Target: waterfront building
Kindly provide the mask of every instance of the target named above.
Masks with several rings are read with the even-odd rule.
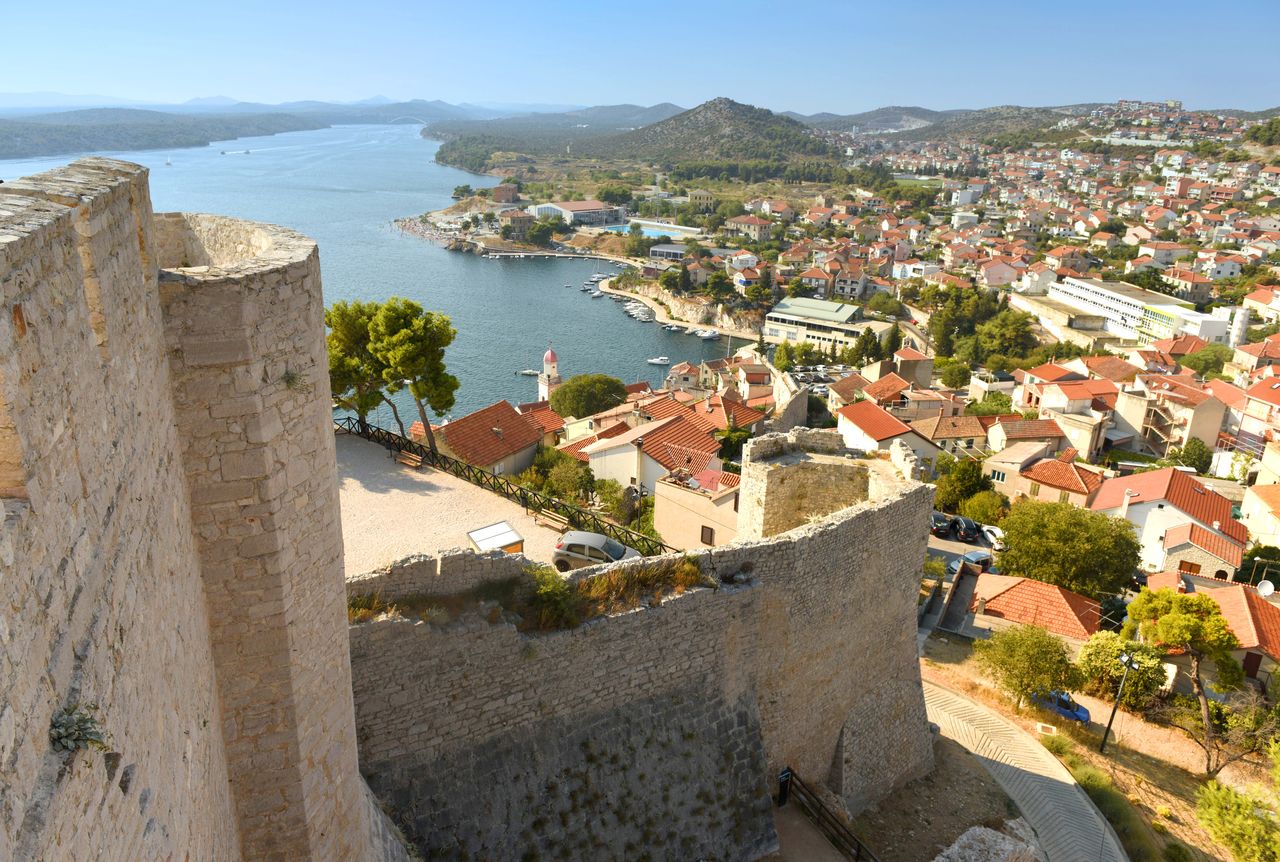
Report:
[[[808,298],[797,297],[781,299],[765,317],[765,342],[772,344],[807,341],[828,348],[834,343],[838,350],[852,346],[867,325],[865,321],[859,321],[859,308],[855,305]]]
[[[537,204],[526,209],[528,213],[538,218],[559,218],[568,224],[595,226],[619,224],[625,222],[625,208],[613,206],[597,200],[584,201],[565,201]]]
[[[538,401],[549,401],[551,394],[562,382],[558,372],[558,356],[549,346],[543,357],[543,371],[538,377]]]

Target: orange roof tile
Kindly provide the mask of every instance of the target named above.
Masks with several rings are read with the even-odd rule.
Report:
[[[1211,597],[1219,606],[1231,630],[1235,634],[1243,649],[1259,649],[1275,660],[1280,661],[1280,608],[1258,595],[1254,589],[1242,584],[1204,590],[1202,594]]]
[[[1070,492],[1090,496],[1102,486],[1102,479],[1099,474],[1080,465],[1054,458],[1044,458],[1021,471],[1021,475],[1032,481]]]
[[[903,391],[910,388],[910,383],[895,373],[890,373],[863,388],[862,392],[867,397],[878,402],[892,400]]]
[[[1168,528],[1165,535],[1164,546],[1167,551],[1184,544],[1190,544],[1220,559],[1238,569],[1242,563],[1243,547],[1230,539],[1206,529],[1192,522]]]
[[[1100,618],[1100,605],[1095,601],[1060,587],[1031,579],[986,573],[979,575],[970,610],[977,611],[982,601],[983,613],[1021,624],[1036,625],[1060,636],[1082,640],[1097,632]]]
[[[837,412],[838,416],[843,416],[875,441],[880,442],[911,431],[910,427],[871,401],[859,401],[841,407]]]
[[[460,459],[475,466],[488,467],[524,449],[537,445],[543,434],[540,424],[518,413],[509,402],[503,400],[445,424],[441,429],[445,444]]]
[[[1104,481],[1090,508],[1096,511],[1119,509],[1127,491],[1137,492],[1130,498],[1130,505],[1161,501],[1167,502],[1202,524],[1218,523],[1220,532],[1240,542],[1247,541],[1247,531],[1244,525],[1232,518],[1232,505],[1226,498],[1207,487],[1185,471],[1172,467],[1109,479]]]

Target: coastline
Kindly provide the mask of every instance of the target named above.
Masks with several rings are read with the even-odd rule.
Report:
[[[713,328],[724,336],[728,336],[754,344],[758,339],[758,333],[734,328],[724,327],[713,324],[700,324],[695,322],[672,318],[668,312],[667,308],[657,300],[643,295],[622,289],[613,287],[612,283],[613,279],[609,278],[599,282],[599,288],[603,293],[612,295],[623,296],[642,302],[655,313],[657,323],[681,325],[687,327],[694,327]]]

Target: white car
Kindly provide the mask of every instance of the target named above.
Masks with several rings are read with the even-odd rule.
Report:
[[[982,534],[992,549],[996,551],[1001,551],[1005,549],[1004,535],[1001,529],[997,527],[984,525],[981,529]]]

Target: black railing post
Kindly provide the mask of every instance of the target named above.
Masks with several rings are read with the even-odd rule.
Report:
[[[789,799],[791,783],[793,773],[789,767],[783,769],[778,777],[779,787],[777,803],[777,807],[785,807]]]

